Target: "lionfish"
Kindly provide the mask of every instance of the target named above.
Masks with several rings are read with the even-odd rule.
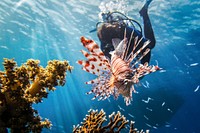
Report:
[[[136,49],[142,38],[138,40],[138,37],[133,38],[134,40],[134,46],[132,52],[128,52],[131,41],[125,37],[121,42],[119,39],[113,39],[112,42],[115,49],[114,51],[110,52],[111,56],[110,60],[106,58],[104,54],[97,44],[92,40],[84,38],[86,37],[81,37],[81,41],[83,45],[89,52],[89,53],[81,49],[82,54],[88,59],[86,60],[78,60],[78,64],[82,65],[82,69],[97,76],[97,78],[93,80],[86,82],[86,84],[92,84],[92,89],[87,94],[93,93],[95,95],[93,99],[104,100],[110,97],[112,94],[116,100],[120,94],[123,96],[127,106],[132,102],[132,92],[136,92],[133,85],[139,83],[139,79],[144,76],[148,74],[156,71],[160,69],[157,65],[155,66],[148,66],[148,63],[142,64],[141,65],[140,60],[151,50],[147,48],[144,53],[140,52],[151,42],[149,41],[144,42],[143,46],[136,51]],[[142,55],[138,57],[137,56],[142,53]],[[131,37],[132,40],[133,33]]]

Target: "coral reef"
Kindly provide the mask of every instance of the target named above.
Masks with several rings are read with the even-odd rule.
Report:
[[[62,86],[65,84],[66,70],[71,72],[72,68],[67,61],[63,61],[55,60],[49,61],[45,69],[39,65],[39,60],[30,59],[25,63],[18,67],[16,62],[12,59],[4,59],[4,63],[3,63],[5,71],[0,71],[0,132],[2,133],[7,132],[7,128],[10,128],[11,133],[29,133],[27,132],[40,133],[42,130],[42,128],[51,128],[51,123],[48,119],[42,120],[37,111],[32,108],[32,104],[42,102],[42,98],[47,98],[48,94],[48,91],[54,91],[56,86]]]
[[[144,130],[138,131],[137,128],[134,128],[134,122],[132,120],[130,124],[130,129],[129,133],[149,133],[149,130],[143,131]]]
[[[130,122],[118,111],[117,113],[113,112],[110,116],[109,114],[109,120],[110,120],[108,124],[106,125],[105,126],[106,119],[106,115],[104,111],[102,109],[99,113],[97,110],[89,110],[89,115],[86,115],[86,118],[84,118],[84,122],[81,123],[81,126],[79,125],[73,127],[73,133],[118,133],[123,129],[128,127],[126,125]],[[134,127],[134,122],[131,121],[130,126],[130,128],[129,133],[149,133],[149,130],[147,130],[144,132],[143,130],[139,131],[135,128]]]

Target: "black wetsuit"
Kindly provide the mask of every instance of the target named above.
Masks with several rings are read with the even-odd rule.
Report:
[[[124,39],[125,27],[126,29],[126,37],[128,40],[129,42],[132,33],[134,29],[133,39],[131,41],[131,44],[129,48],[129,53],[133,50],[134,42],[134,38],[138,36],[138,40],[142,37],[143,37],[142,33],[134,28],[135,27],[130,27],[126,25],[118,25],[117,27],[108,29],[109,28],[102,28],[102,30],[100,31],[98,31],[98,36],[101,43],[101,48],[104,54],[109,58],[111,58],[111,55],[109,53],[110,51],[114,51],[114,48],[112,44],[112,39],[115,38],[120,38],[118,39],[122,40]],[[146,62],[148,62],[149,64],[150,58],[150,53],[148,53],[141,61],[142,65],[143,64]],[[134,52],[135,52],[140,48],[142,47],[145,41],[147,41],[147,39],[143,38]],[[143,53],[146,49],[146,48],[150,48],[151,50],[151,46],[149,45],[142,51]],[[110,24],[106,23],[101,26],[106,26]],[[99,35],[100,34],[102,35]]]

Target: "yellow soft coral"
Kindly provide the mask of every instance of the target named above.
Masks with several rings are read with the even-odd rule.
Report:
[[[54,86],[61,85],[62,87],[65,83],[65,79],[66,73],[62,73],[68,70],[69,71],[73,70],[72,69],[72,68],[67,61],[62,61],[62,62],[57,60],[49,61],[47,67],[45,68],[37,66],[40,64],[38,63],[40,62],[31,60],[27,62],[27,63],[29,74],[30,77],[33,82],[31,86],[26,90],[33,96],[34,96],[41,91],[43,91],[44,88],[41,87],[46,87],[50,90],[55,90]]]
[[[49,61],[46,69],[39,65],[39,60],[34,60],[30,59],[24,64],[18,67],[16,62],[12,59],[4,59],[4,63],[3,63],[5,71],[0,71],[0,132],[6,131],[6,128],[10,128],[12,132],[33,132],[38,133],[42,131],[42,128],[50,128],[51,124],[47,118],[43,122],[41,117],[39,116],[37,111],[32,108],[32,104],[35,103],[41,102],[42,98],[46,98],[48,94],[48,90],[55,90],[55,86],[63,86],[65,83],[66,71],[71,71],[73,67],[69,65],[68,61],[61,61],[57,60]]]

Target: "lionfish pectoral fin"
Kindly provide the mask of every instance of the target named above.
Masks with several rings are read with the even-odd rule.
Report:
[[[85,37],[81,37],[81,41],[83,45],[89,52],[85,51],[86,50],[81,50],[81,53],[88,59],[86,60],[80,60],[76,62],[81,65],[82,65],[82,69],[85,71],[90,72],[88,73],[94,74],[98,76],[102,74],[103,73],[105,72],[103,71],[109,71],[110,69],[110,67],[109,60],[107,60],[104,54],[100,48],[99,48],[98,44],[93,41],[94,40],[86,39]]]

